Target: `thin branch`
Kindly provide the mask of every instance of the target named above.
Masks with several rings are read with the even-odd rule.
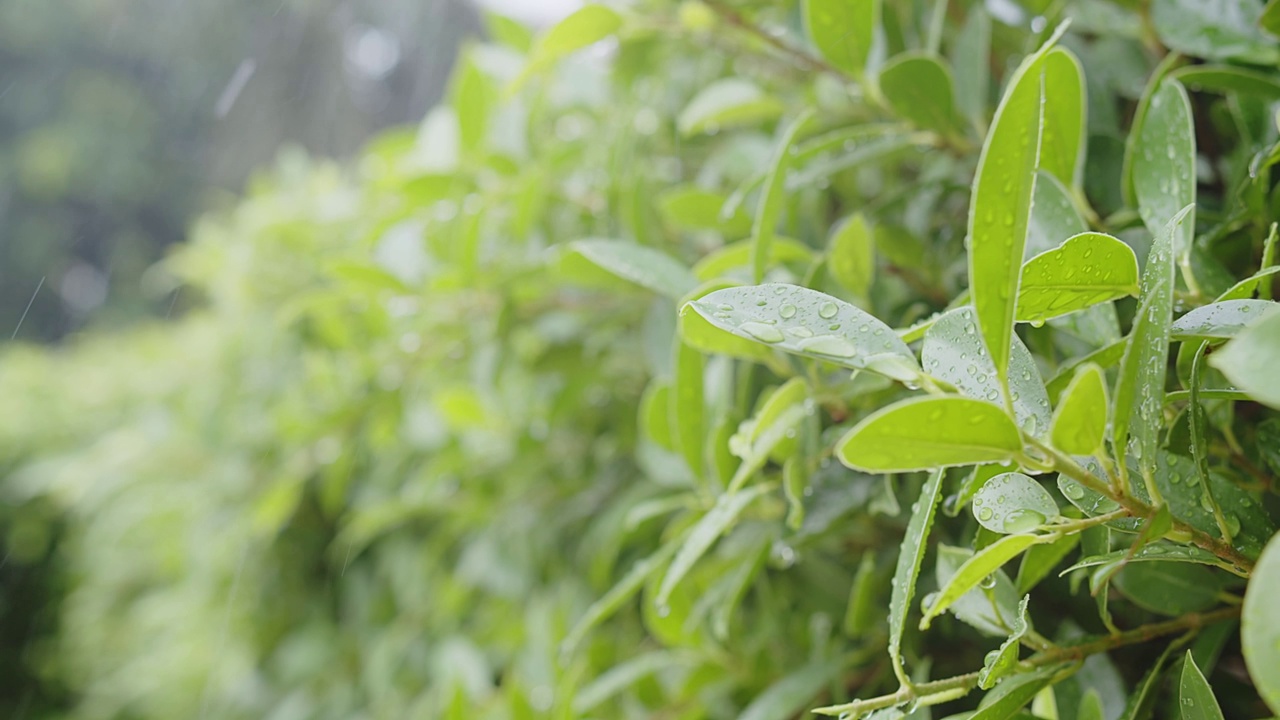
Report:
[[[814,71],[830,73],[846,80],[851,79],[843,72],[821,59],[799,48],[793,46],[755,24],[746,18],[742,14],[722,0],[703,0],[703,3],[727,23],[755,37],[800,65]]]

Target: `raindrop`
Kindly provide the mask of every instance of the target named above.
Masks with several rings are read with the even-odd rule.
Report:
[[[825,319],[833,318],[838,313],[838,308],[833,302],[825,302],[820,307],[818,312],[819,316]]]
[[[843,337],[835,336],[819,336],[802,342],[799,347],[802,351],[838,357],[853,357],[856,353],[856,347]]]
[[[767,324],[755,322],[747,322],[740,325],[741,330],[749,334],[753,337],[763,342],[770,343],[775,343],[783,340],[783,335],[778,329]]]
[[[789,319],[795,316],[797,311],[796,306],[789,304],[784,304],[780,309],[779,314],[784,319]]]
[[[1029,531],[1044,524],[1046,520],[1045,516],[1036,511],[1028,509],[1020,509],[1010,512],[1005,519],[1004,526],[1006,531],[1010,533],[1017,533]]]

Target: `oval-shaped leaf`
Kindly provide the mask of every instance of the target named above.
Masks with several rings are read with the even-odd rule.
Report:
[[[973,498],[972,507],[973,513],[979,524],[991,531],[1002,534],[1024,533],[1041,526],[1059,515],[1059,509],[1052,496],[1039,482],[1021,473],[1010,472],[998,475],[987,481]]]
[[[732,237],[742,237],[750,232],[751,220],[745,213],[738,211],[725,215],[722,211],[727,197],[720,193],[691,186],[682,186],[665,191],[657,199],[658,210],[669,224],[687,230],[707,230],[719,232]]]
[[[1280,303],[1262,300],[1239,299],[1217,302],[1196,308],[1181,317],[1172,324],[1171,337],[1175,340],[1202,339],[1229,339],[1236,336],[1249,325],[1279,310]]]
[[[981,152],[974,181],[968,225],[969,259],[969,286],[982,334],[1002,386],[1007,389],[1009,360],[1024,249],[1027,237],[1043,128],[1043,74],[1044,56],[1056,40],[1057,34],[1039,51],[1025,60],[1014,73],[997,111]]]
[[[953,602],[949,609],[955,617],[988,636],[1005,637],[1009,632],[1009,619],[1016,615],[1020,596],[1008,576],[1000,569],[988,576],[987,581],[972,589]],[[974,556],[973,550],[939,544],[935,572],[935,581],[939,587],[946,587],[964,564]],[[924,599],[924,605],[932,605],[934,593]]]
[[[882,68],[879,79],[882,93],[896,114],[919,127],[945,134],[957,132],[960,122],[954,103],[953,79],[950,70],[935,57],[922,53],[905,53],[894,58]]]
[[[887,325],[853,305],[823,293],[788,284],[767,284],[718,290],[686,305],[714,326],[737,337],[788,352],[809,356],[849,368],[886,372],[885,357],[889,356],[898,363],[904,379],[910,379],[916,371],[916,361],[910,350]]]
[[[980,703],[978,710],[969,716],[967,720],[1007,720],[1014,717],[1044,689],[1049,686],[1062,670],[1062,666],[1049,666],[1027,673],[1015,676],[1001,683],[986,695]]]
[[[677,118],[677,127],[682,135],[689,136],[709,131],[754,124],[775,119],[783,113],[783,107],[780,101],[766,93],[753,83],[739,78],[725,78],[708,85],[690,100]]]
[[[912,514],[901,544],[891,590],[889,613],[890,632],[888,650],[895,673],[901,682],[907,682],[900,651],[902,636],[915,591],[921,563],[928,546],[927,541],[936,513],[944,473],[940,468],[931,474],[912,509]]]
[[[975,313],[971,307],[965,306],[940,314],[925,334],[921,357],[926,372],[953,385],[964,395],[1004,406],[1003,391],[996,372],[977,329]],[[1010,360],[1009,385],[1015,416],[1019,427],[1032,434],[1042,434],[1049,426],[1051,411],[1046,390],[1034,360],[1019,338],[1013,336]]]
[[[1113,583],[1131,602],[1149,611],[1175,617],[1183,614],[1206,610],[1217,604],[1221,586],[1217,575],[1211,569],[1196,564],[1161,562],[1144,562],[1125,566],[1114,578]]]
[[[1094,555],[1083,558],[1062,572],[1063,575],[1079,569],[1123,562],[1129,563],[1149,561],[1170,562],[1184,562],[1222,567],[1222,562],[1214,554],[1196,547],[1158,540],[1147,544],[1135,551],[1124,549],[1100,555]]]
[[[537,40],[530,54],[529,67],[535,70],[539,70],[570,54],[604,39],[613,34],[621,27],[622,17],[612,9],[601,5],[591,4],[583,7],[565,18],[549,30]]]
[[[1254,567],[1245,594],[1241,626],[1242,649],[1249,673],[1259,694],[1273,712],[1280,716],[1280,602],[1276,602],[1280,595],[1280,534],[1270,539]]]
[[[932,620],[946,610],[954,602],[971,590],[990,575],[1001,568],[1004,564],[1035,544],[1046,542],[1051,536],[1028,534],[1016,534],[1005,536],[975,554],[960,567],[945,586],[933,597],[920,623],[920,630],[929,629]]]
[[[1277,380],[1277,370],[1280,366],[1280,313],[1272,313],[1267,317],[1249,326],[1216,352],[1209,356],[1209,363],[1224,374],[1227,379],[1259,402],[1280,410],[1280,384]]]
[[[812,42],[824,58],[839,70],[855,75],[862,72],[873,43],[875,29],[878,24],[880,0],[804,0],[802,8],[805,27]]]
[[[1138,266],[1133,250],[1125,243],[1104,233],[1086,232],[1067,239],[1062,245],[1034,257],[1023,266],[1018,301],[1017,316],[1019,321],[1038,323],[1121,297],[1138,294]]]
[[[1176,214],[1154,240],[1140,283],[1140,302],[1121,362],[1112,414],[1113,444],[1115,455],[1122,459],[1129,451],[1129,438],[1131,433],[1136,444],[1132,450],[1138,457],[1144,479],[1151,486],[1163,422],[1163,410],[1174,287],[1174,264],[1173,239],[1189,216],[1192,208],[1188,206]]]
[[[1141,126],[1134,129],[1136,148],[1133,160],[1133,178],[1135,197],[1143,222],[1153,235],[1160,235],[1170,220],[1185,207],[1194,205],[1196,194],[1196,146],[1190,101],[1186,91],[1180,83],[1167,79],[1160,83],[1152,96]],[[1191,216],[1179,226],[1173,240],[1174,253],[1180,262],[1186,262],[1190,252],[1195,223],[1194,209]]]
[[[1045,101],[1043,134],[1039,161],[1040,167],[1068,187],[1079,187],[1082,177],[1086,124],[1087,101],[1082,67],[1074,54],[1067,49],[1058,47],[1046,54],[1044,60]]]
[[[704,409],[705,402],[704,389],[705,358],[696,349],[682,342],[676,342],[674,368],[675,373],[670,404],[671,419],[669,424],[674,431],[674,440],[695,478],[702,478],[704,469],[703,451],[705,442]]]
[[[1179,705],[1182,720],[1223,720],[1222,712],[1211,687],[1197,665],[1189,649],[1185,655],[1183,668],[1179,685]]]
[[[1272,66],[1280,59],[1280,51],[1273,40],[1264,35],[1259,26],[1262,10],[1261,4],[1256,0],[1153,0],[1150,9],[1151,18],[1155,31],[1165,46],[1182,54],[1214,60],[1235,60]]]
[[[1064,393],[1054,416],[1051,433],[1051,441],[1055,447],[1070,454],[1089,455],[1101,448],[1105,439],[1108,405],[1105,382],[1101,367],[1089,362],[1079,368]]]
[[[832,232],[829,242],[827,267],[832,278],[855,295],[865,298],[870,290],[875,268],[875,255],[874,238],[863,215],[859,212],[839,224]]]
[[[753,245],[751,238],[729,244],[705,256],[694,266],[693,271],[700,281],[707,281],[724,277],[740,277],[743,282],[750,282]],[[807,266],[814,259],[814,253],[809,247],[793,239],[784,237],[774,237],[769,250],[769,265],[792,264]]]
[[[602,285],[598,273],[592,272],[591,266],[623,279],[677,300],[696,288],[697,280],[689,269],[661,251],[624,240],[593,239],[571,242],[560,258],[560,270],[574,280],[592,285]]]
[[[1017,427],[1004,411],[988,402],[959,397],[927,397],[903,401],[883,409],[866,418],[847,433],[835,448],[839,458],[846,466],[871,472],[902,472],[981,463],[1004,462],[1022,450],[1021,438]]]

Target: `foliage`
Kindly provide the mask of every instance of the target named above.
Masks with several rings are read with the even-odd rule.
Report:
[[[1280,468],[1273,289],[1280,149],[1272,15],[1250,0],[1222,0],[1210,16],[1192,1],[1022,3],[690,2],[588,8],[540,37],[493,17],[493,38],[464,52],[449,98],[415,130],[385,135],[350,170],[290,155],[233,211],[206,219],[166,267],[204,297],[204,304],[176,323],[83,340],[64,352],[9,349],[0,376],[11,563],[55,558],[64,587],[56,632],[27,648],[23,661],[73,698],[72,717],[793,718],[808,710],[847,717],[1106,718],[1259,716],[1280,710],[1274,480]]]

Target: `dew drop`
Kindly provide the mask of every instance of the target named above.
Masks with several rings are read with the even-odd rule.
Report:
[[[1028,509],[1020,509],[1010,512],[1005,519],[1004,526],[1005,530],[1010,533],[1017,533],[1029,531],[1044,524],[1046,520],[1045,516],[1036,511]]]
[[[795,316],[797,311],[796,306],[789,304],[784,304],[779,311],[780,316],[784,319],[789,319]]]
[[[755,322],[746,322],[740,326],[742,330],[758,340],[768,343],[775,343],[783,340],[783,335],[778,329],[767,324]]]
[[[835,316],[838,312],[838,308],[833,302],[825,302],[820,307],[818,312],[819,316],[825,319],[829,319]]]
[[[839,357],[853,357],[856,353],[856,347],[843,337],[823,335],[806,340],[799,344],[801,351]]]

